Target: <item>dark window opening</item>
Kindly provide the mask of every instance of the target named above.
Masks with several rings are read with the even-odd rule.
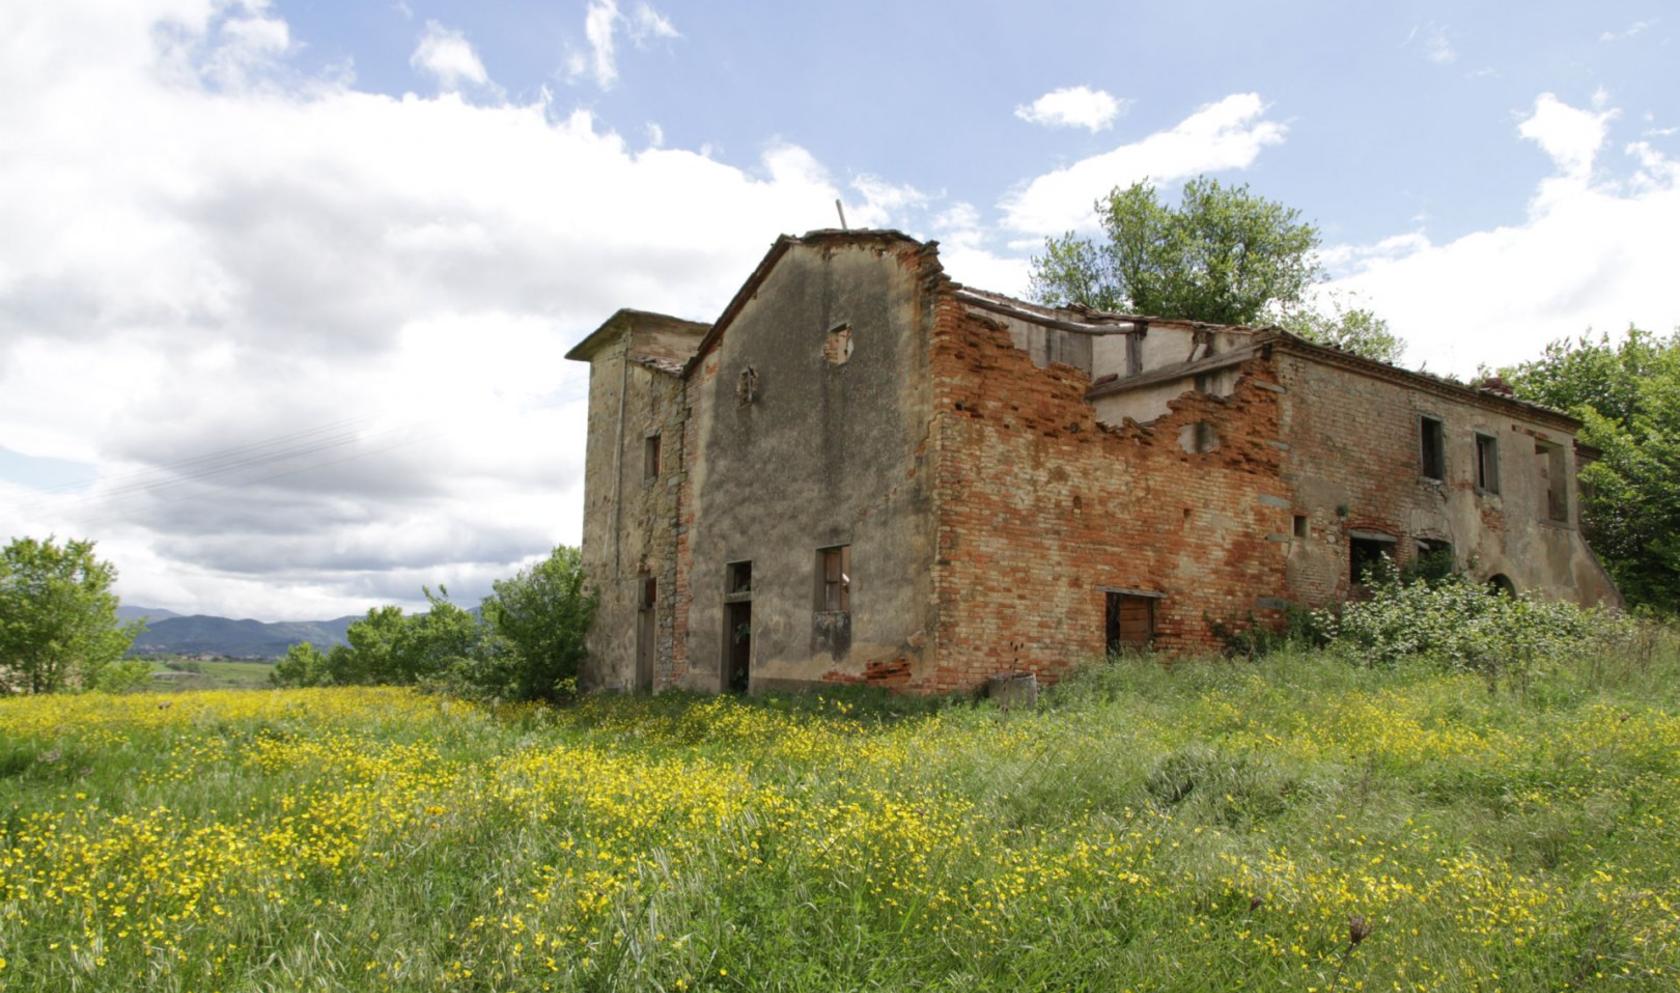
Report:
[[[657,479],[660,473],[661,451],[661,437],[657,432],[646,437],[644,444],[644,481],[650,483]]]
[[[1114,592],[1108,592],[1106,597],[1105,640],[1107,653],[1112,656],[1126,651],[1147,649],[1153,641],[1155,598]]]
[[[1368,536],[1351,536],[1349,542],[1350,582],[1356,586],[1366,585],[1367,577],[1392,567],[1395,540],[1391,538]]]
[[[745,693],[750,687],[751,641],[751,601],[725,603],[724,669],[723,688],[726,692]]]
[[[650,610],[654,608],[657,602],[657,580],[654,576],[642,577],[640,606],[641,610]]]
[[[1479,491],[1491,494],[1500,493],[1498,454],[1498,442],[1494,436],[1479,433],[1475,435],[1476,451],[1476,486]]]
[[[816,609],[825,612],[850,612],[849,600],[851,580],[851,565],[850,546],[836,546],[817,550],[817,572],[818,580]]]
[[[1421,447],[1421,475],[1429,479],[1444,480],[1445,476],[1444,433],[1443,421],[1433,417],[1425,416],[1420,419]]]
[[[1296,514],[1293,518],[1293,532],[1296,537],[1301,538],[1306,538],[1309,534],[1309,527],[1308,516],[1301,514]]]
[[[1414,541],[1416,549],[1416,557],[1409,570],[1409,578],[1421,579],[1431,582],[1442,580],[1453,574],[1456,569],[1456,565],[1453,546],[1450,542],[1438,539],[1416,538]]]
[[[1568,522],[1567,474],[1567,463],[1564,450],[1561,446],[1539,441],[1535,448],[1541,481],[1546,491],[1545,518],[1557,522]]]
[[[1185,451],[1194,454],[1208,453],[1219,447],[1219,435],[1214,425],[1206,421],[1198,421],[1181,428],[1179,436],[1180,447]]]
[[[750,593],[752,589],[752,564],[750,560],[728,563],[726,569],[726,577],[725,592],[730,595]]]

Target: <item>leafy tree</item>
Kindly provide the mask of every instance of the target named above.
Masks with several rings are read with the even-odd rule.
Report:
[[[1618,344],[1605,335],[1549,343],[1542,358],[1500,371],[1519,397],[1563,409],[1582,419],[1581,441],[1599,450],[1599,459],[1581,468],[1581,515],[1585,532],[1629,602],[1672,613],[1680,602],[1680,331],[1663,337],[1632,327]]]
[[[30,538],[15,539],[0,552],[0,693],[21,689],[34,693],[58,691],[73,685],[91,689],[106,666],[121,658],[144,627],[142,622],[120,625],[116,613],[119,598],[109,591],[116,578],[115,567],[94,557],[94,542],[72,540],[60,545],[50,537],[43,541]]]
[[[290,646],[284,656],[277,661],[270,673],[270,681],[278,686],[319,686],[331,683],[331,675],[328,664],[328,656],[310,642],[300,642]]]
[[[572,692],[584,653],[584,636],[593,617],[596,599],[584,587],[579,550],[561,545],[546,560],[494,585],[494,593],[483,601],[480,617],[448,600],[446,589],[423,590],[429,604],[425,613],[407,614],[394,604],[373,609],[347,629],[347,642],[324,654],[309,644],[294,645],[270,675],[276,685],[421,684],[463,695],[495,699],[559,701]]]
[[[1350,306],[1332,294],[1329,300],[1329,312],[1302,305],[1277,308],[1269,317],[1271,322],[1300,337],[1312,342],[1333,347],[1382,362],[1393,364],[1399,361],[1405,349],[1403,341],[1391,331],[1387,322],[1368,308]]]
[[[570,692],[586,653],[584,641],[596,609],[596,597],[585,588],[579,549],[558,545],[548,558],[511,578],[494,583],[494,593],[482,603],[483,615],[518,658],[508,696],[525,700],[558,700]]]
[[[1204,176],[1186,182],[1177,208],[1161,202],[1154,187],[1144,182],[1113,190],[1094,205],[1107,238],[1101,245],[1071,233],[1047,240],[1045,255],[1032,259],[1031,292],[1041,302],[1226,324],[1274,323],[1304,338],[1386,362],[1397,361],[1404,347],[1385,321],[1366,308],[1348,307],[1333,298],[1329,313],[1314,308],[1305,298],[1322,273],[1317,257],[1319,231],[1301,218],[1299,211],[1251,193],[1246,185],[1229,187]]]
[[[1228,187],[1211,178],[1201,177],[1186,182],[1178,208],[1162,204],[1154,187],[1143,181],[1114,191],[1095,204],[1108,240],[1100,246],[1071,234],[1047,240],[1045,256],[1033,259],[1032,285],[1035,295],[1047,302],[1227,324],[1250,324],[1261,318],[1270,304],[1297,302],[1320,273],[1315,254],[1319,241],[1319,232],[1293,209],[1250,193],[1247,186]]]

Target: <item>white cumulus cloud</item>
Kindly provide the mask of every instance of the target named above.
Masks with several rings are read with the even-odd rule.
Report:
[[[1016,117],[1028,122],[1050,127],[1082,127],[1094,133],[1108,128],[1129,103],[1118,99],[1108,92],[1081,85],[1057,89],[1044,94],[1029,104],[1018,106],[1014,112]]]
[[[477,52],[461,32],[446,27],[435,21],[428,21],[423,34],[410,59],[411,66],[431,74],[445,91],[459,89],[463,83],[484,87],[490,82],[490,78]]]
[[[1092,203],[1115,187],[1147,179],[1165,183],[1203,173],[1245,168],[1252,164],[1263,148],[1284,141],[1286,126],[1266,118],[1266,106],[1257,93],[1238,93],[1201,107],[1175,126],[1035,178],[1001,201],[1005,226],[1031,236],[1057,234],[1070,230],[1093,230],[1096,224]]]
[[[1680,324],[1680,292],[1675,281],[1674,231],[1680,230],[1680,163],[1637,141],[1606,162],[1607,128],[1618,112],[1613,108],[1576,108],[1545,92],[1518,124],[1517,135],[1536,144],[1550,160],[1553,170],[1535,186],[1525,217],[1518,222],[1475,232],[1438,245],[1416,232],[1344,255],[1354,269],[1331,287],[1357,292],[1409,342],[1408,355],[1424,358],[1437,370],[1469,373],[1479,364],[1500,365],[1535,357],[1546,342],[1589,330],[1617,331],[1631,322],[1660,332]]]
[[[0,541],[17,534],[92,536],[121,572],[120,593],[131,602],[257,618],[338,616],[380,602],[415,601],[421,584],[443,584],[468,601],[557,542],[579,540],[587,368],[563,359],[564,350],[621,305],[704,319],[713,318],[778,233],[833,226],[833,199],[851,192],[804,149],[782,144],[739,166],[681,148],[636,148],[590,114],[539,101],[470,103],[455,93],[394,98],[285,70],[291,33],[232,25],[248,10],[189,0],[45,0],[0,5],[0,260],[0,436],[12,459],[87,463],[90,475],[69,492],[47,492],[0,479]],[[273,77],[213,78],[233,46],[281,60]],[[460,50],[446,64],[466,84],[478,74]]]

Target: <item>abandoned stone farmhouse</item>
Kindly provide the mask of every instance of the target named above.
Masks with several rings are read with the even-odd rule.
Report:
[[[1476,577],[1511,589],[1588,602],[1617,602],[1615,588],[1577,529],[1575,420],[1550,409],[1309,343],[1284,332],[1034,305],[961,285],[943,274],[936,247],[893,231],[821,231],[779,238],[713,324],[622,309],[567,355],[590,364],[583,558],[600,598],[587,679],[603,688],[735,691],[857,681],[931,693],[971,688],[1002,672],[1033,671],[1044,680],[1103,652],[1147,645],[1170,651],[1217,647],[1216,627],[1279,622],[1287,604],[1329,605],[1354,593],[1365,565],[1384,552],[1402,564],[1438,550]]]

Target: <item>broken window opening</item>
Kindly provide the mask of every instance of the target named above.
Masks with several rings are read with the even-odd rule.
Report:
[[[726,594],[731,595],[751,593],[752,587],[752,562],[748,560],[728,563],[726,567]]]
[[[754,403],[758,397],[759,391],[759,385],[758,375],[755,368],[747,365],[740,374],[737,385],[737,394],[738,404],[747,405]]]
[[[651,483],[657,480],[660,472],[661,456],[661,436],[657,431],[646,437],[644,443],[644,483]]]
[[[1546,491],[1546,498],[1544,511],[1545,519],[1556,522],[1567,522],[1569,518],[1567,490],[1567,462],[1564,449],[1558,445],[1542,441],[1537,442],[1535,452],[1537,457],[1539,474]]]
[[[1393,571],[1395,538],[1368,533],[1355,533],[1349,539],[1350,584],[1357,587],[1367,586],[1367,579],[1380,578],[1383,574]]]
[[[1215,427],[1208,421],[1197,421],[1181,429],[1179,440],[1181,448],[1188,453],[1197,454],[1211,452],[1219,446],[1219,438]]]
[[[849,602],[851,578],[851,564],[850,545],[819,549],[817,553],[818,577],[817,602],[816,609],[821,612],[848,613],[850,609]]]
[[[1309,524],[1307,515],[1301,514],[1297,514],[1293,516],[1293,532],[1295,537],[1300,538],[1305,538],[1309,536]]]
[[[1479,492],[1497,495],[1500,491],[1498,456],[1498,442],[1496,437],[1478,432],[1475,436],[1476,452],[1476,487]]]
[[[853,335],[849,323],[840,323],[827,332],[823,349],[823,357],[829,364],[837,366],[845,364],[853,353]]]
[[[1114,656],[1129,650],[1145,650],[1152,644],[1154,631],[1154,614],[1155,598],[1109,591],[1106,595],[1105,628],[1105,640],[1107,655]]]
[[[1426,415],[1420,418],[1421,454],[1421,475],[1426,478],[1436,480],[1445,480],[1444,425],[1440,419]]]
[[[1442,539],[1414,538],[1416,556],[1408,570],[1405,579],[1421,579],[1432,582],[1444,579],[1454,574],[1456,567],[1454,548],[1450,542]]]

